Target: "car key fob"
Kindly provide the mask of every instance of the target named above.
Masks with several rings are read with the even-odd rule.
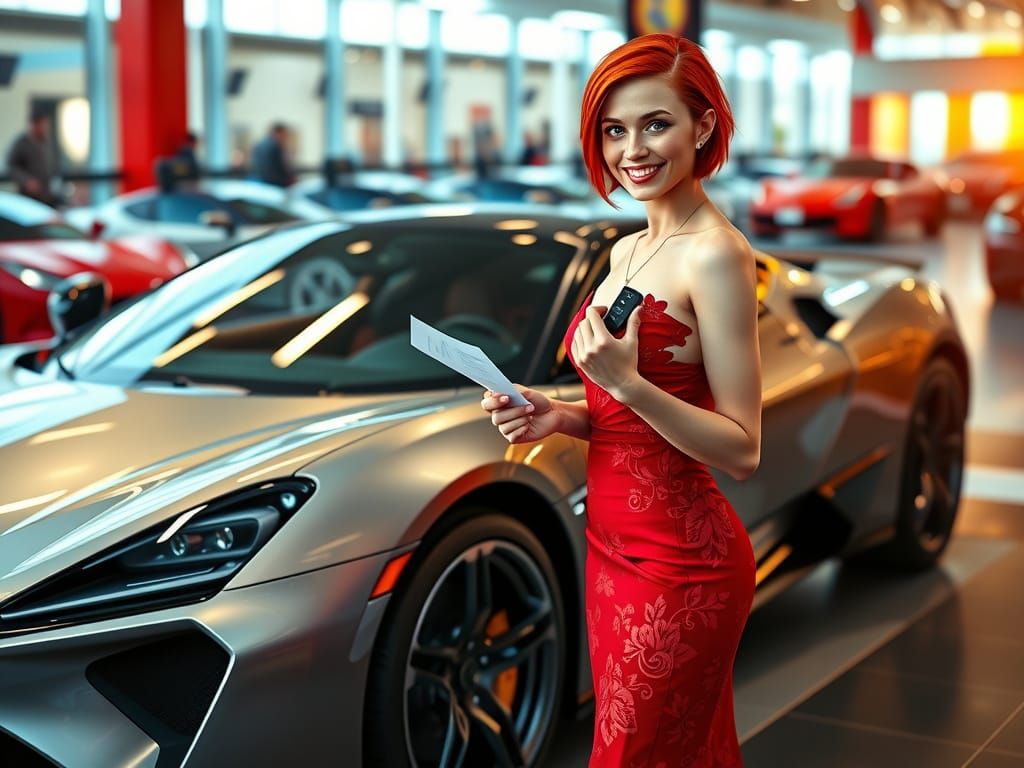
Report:
[[[615,334],[624,328],[632,311],[643,302],[643,294],[624,285],[619,294],[605,314],[603,319],[605,326],[611,334]]]

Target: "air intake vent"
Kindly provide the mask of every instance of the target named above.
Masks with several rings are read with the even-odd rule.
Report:
[[[158,768],[180,765],[208,710],[226,672],[229,656],[223,648],[203,634],[191,633],[164,639],[103,658],[89,665],[85,673],[89,683],[160,745]]]
[[[812,298],[800,297],[793,301],[796,310],[801,319],[817,337],[823,338],[831,327],[837,322],[837,318],[818,301]]]

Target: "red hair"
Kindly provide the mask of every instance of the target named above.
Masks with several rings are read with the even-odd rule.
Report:
[[[695,121],[709,109],[714,109],[717,118],[714,130],[697,153],[693,174],[699,179],[709,177],[727,161],[729,144],[734,131],[734,121],[728,101],[717,75],[699,46],[688,39],[668,34],[649,34],[632,39],[604,56],[589,77],[582,99],[580,134],[583,157],[592,184],[604,200],[610,203],[609,194],[619,186],[613,179],[609,189],[606,180],[609,172],[604,161],[602,148],[601,111],[611,89],[628,79],[662,75],[667,77]]]

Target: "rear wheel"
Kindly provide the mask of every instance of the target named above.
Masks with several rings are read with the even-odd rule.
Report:
[[[885,239],[887,227],[885,203],[881,200],[875,200],[871,210],[867,235],[867,239],[872,242],[879,242]]]
[[[881,551],[887,561],[909,570],[918,570],[932,566],[938,559],[950,540],[959,503],[963,465],[966,404],[957,372],[948,360],[939,358],[930,362],[920,383],[911,418],[905,449],[895,536]]]
[[[557,577],[543,546],[526,526],[493,511],[484,510],[453,527],[416,558],[389,606],[374,653],[368,683],[364,735],[365,766],[412,766],[416,768],[451,768],[479,766],[535,766],[541,761],[554,733],[564,675],[565,659],[564,618]]]

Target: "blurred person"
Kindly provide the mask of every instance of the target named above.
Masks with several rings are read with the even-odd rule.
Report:
[[[271,126],[266,136],[254,146],[251,155],[251,161],[253,177],[265,183],[283,187],[291,185],[294,181],[294,175],[286,148],[288,136],[288,130],[286,124],[279,122],[275,122]]]
[[[8,171],[15,183],[19,193],[40,201],[49,205],[57,205],[60,201],[58,196],[54,194],[52,189],[56,170],[56,158],[50,139],[50,118],[46,113],[36,110],[30,114],[27,130],[21,134],[13,141],[8,150],[6,160]]]
[[[194,182],[199,180],[200,173],[196,153],[200,139],[195,132],[187,132],[183,141],[172,159],[174,164],[174,174],[177,180]]]
[[[605,200],[620,186],[645,205],[648,227],[615,243],[608,275],[585,300],[563,336],[567,355],[583,380],[587,399],[568,403],[517,385],[529,405],[512,407],[507,396],[485,391],[481,405],[510,444],[528,443],[559,432],[589,441],[585,612],[596,705],[591,768],[678,765],[706,768],[735,768],[742,764],[733,711],[732,668],[755,589],[755,559],[743,524],[708,470],[713,466],[742,481],[760,464],[761,402],[755,261],[749,242],[708,199],[701,183],[725,163],[735,123],[718,77],[697,44],[665,33],[633,38],[601,59],[585,87],[581,113],[581,145],[591,184]],[[609,333],[602,316],[608,307],[628,296],[627,285],[641,302],[629,315],[623,332]]]

